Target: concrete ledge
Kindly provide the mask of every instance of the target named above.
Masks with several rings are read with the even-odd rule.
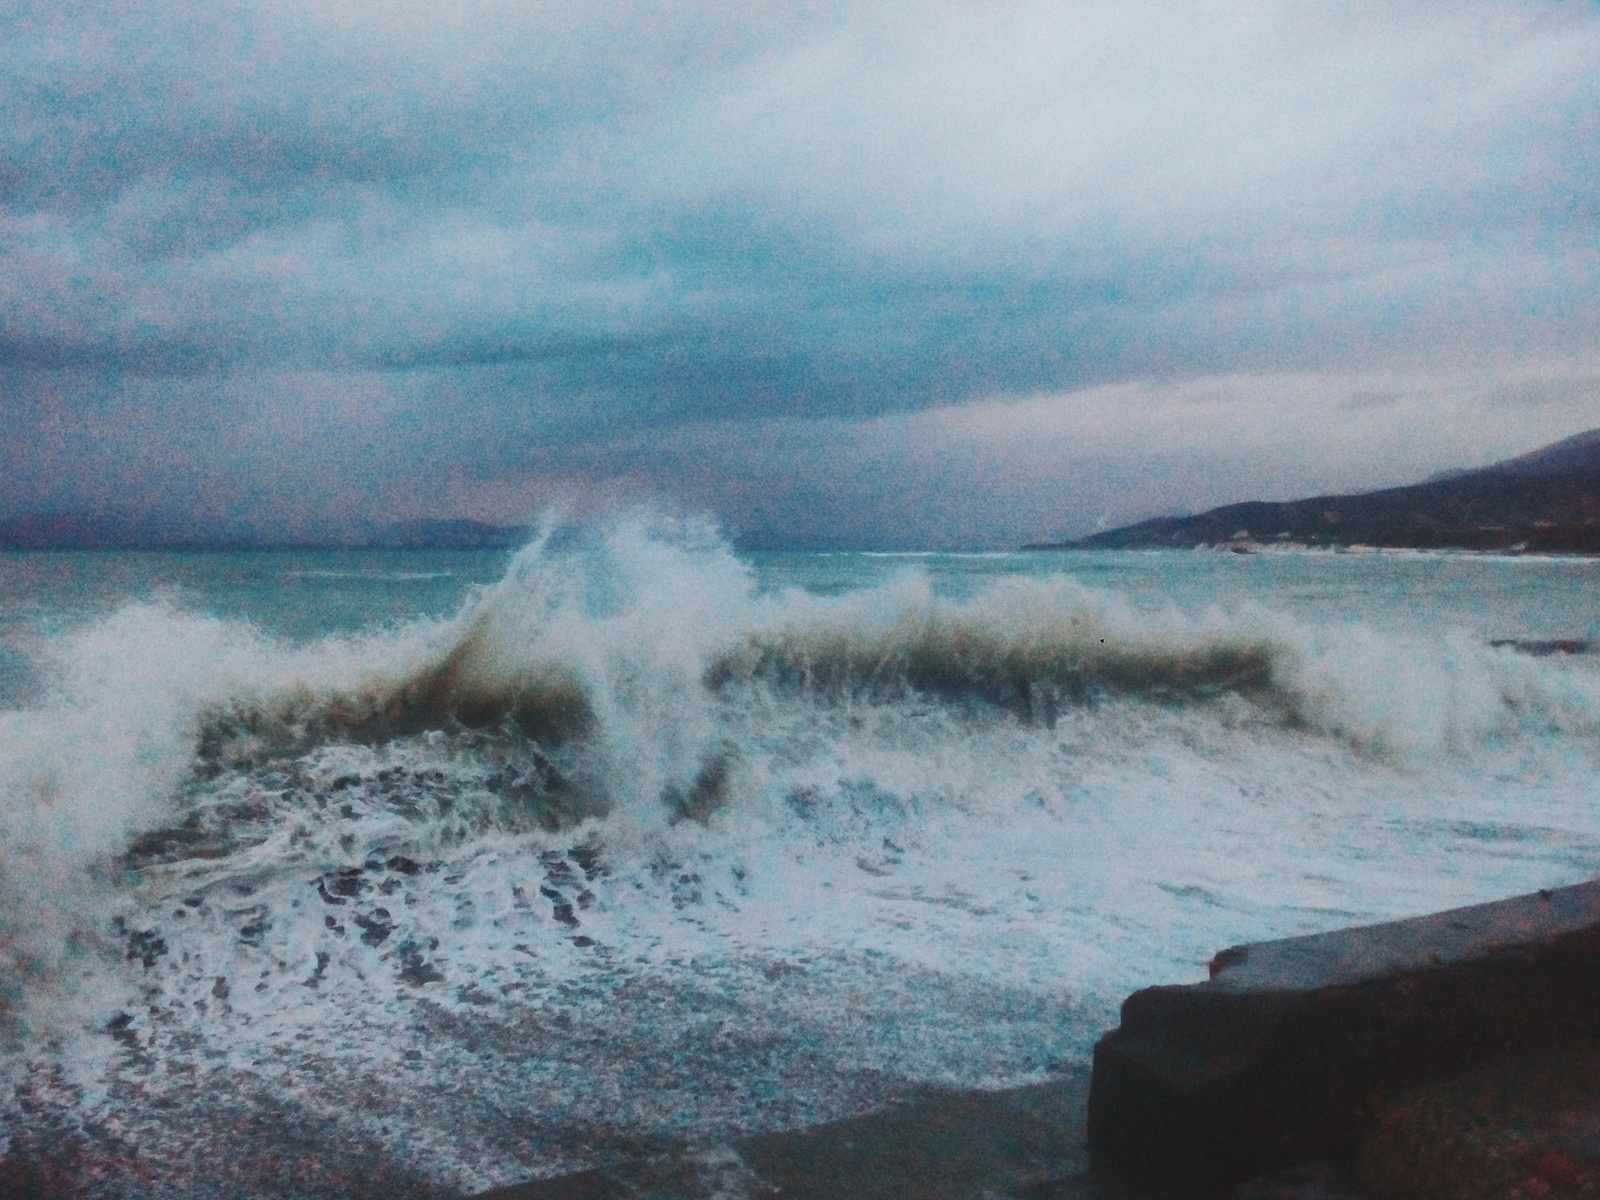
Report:
[[[1600,1194],[1600,1041],[1582,1039],[1500,1058],[1453,1077],[1402,1092],[1386,1101],[1356,1160],[1355,1176],[1364,1191],[1379,1200],[1505,1200],[1509,1197],[1538,1197],[1542,1200],[1590,1200]]]
[[[1263,1172],[1351,1152],[1383,1094],[1456,1072],[1510,1049],[1545,1045],[1600,1029],[1600,881],[1398,922],[1232,948],[1217,955],[1207,983],[1142,989],[1123,1004],[1120,1025],[1096,1046],[1088,1107],[1088,1141],[1095,1158],[1160,1188],[1214,1195]]]

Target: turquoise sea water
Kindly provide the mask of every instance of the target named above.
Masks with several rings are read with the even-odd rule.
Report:
[[[1226,605],[1257,600],[1314,617],[1380,619],[1394,615],[1424,629],[1443,620],[1508,637],[1600,637],[1600,563],[1592,559],[1429,553],[1272,553],[1064,552],[967,553],[759,552],[742,555],[762,592],[792,587],[833,595],[878,585],[914,571],[927,574],[939,595],[968,598],[996,578],[1069,576],[1089,586],[1111,589],[1147,604]],[[512,554],[499,551],[0,552],[0,634],[14,650],[20,634],[55,633],[134,601],[170,600],[180,605],[255,624],[276,635],[299,640],[453,613],[472,589],[500,581]]]
[[[12,554],[0,556],[0,1002],[8,1043],[0,1168],[54,1172],[82,1195],[453,1194],[584,1165],[642,1137],[675,1138],[713,1157],[729,1137],[857,1113],[930,1087],[1020,1084],[1081,1059],[1133,987],[1196,978],[1223,945],[1441,908],[1589,877],[1600,871],[1600,656],[1524,653],[1496,642],[1600,641],[1600,562],[1414,554],[1047,553],[950,555],[734,554],[709,528],[640,516],[551,533],[521,553]]]

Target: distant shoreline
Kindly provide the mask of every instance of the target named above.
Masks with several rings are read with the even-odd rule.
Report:
[[[1483,468],[1438,474],[1422,483],[1354,494],[1322,495],[1287,501],[1249,501],[1221,506],[1195,515],[1159,517],[1073,539],[1031,544],[1024,549],[1191,549],[1209,546],[1246,554],[1277,546],[1353,551],[1369,549],[1595,556],[1600,553],[1600,428]]]
[[[1014,554],[1061,553],[1169,553],[1184,552],[1274,556],[1379,556],[1410,555],[1586,561],[1600,558],[1600,551],[1535,550],[1514,548],[1484,549],[1461,547],[1284,544],[1273,542],[1164,545],[1095,546],[1074,542],[1035,542],[1012,547],[982,550],[881,550],[792,548],[738,548],[737,553],[852,555],[875,558],[1002,557]],[[107,544],[103,543],[25,544],[0,541],[0,554],[277,554],[300,553],[511,553],[526,545],[526,539],[482,544],[351,542],[294,542],[208,541]]]
[[[1300,543],[1255,542],[1242,541],[1187,545],[1130,545],[1121,547],[1086,545],[1081,542],[1050,542],[1028,543],[1018,547],[1016,552],[1067,552],[1090,553],[1123,552],[1199,552],[1276,555],[1317,555],[1360,556],[1408,554],[1466,556],[1486,558],[1527,558],[1588,560],[1600,558],[1600,550],[1550,550],[1521,547],[1487,548],[1452,546],[1373,545],[1360,543],[1311,545]]]

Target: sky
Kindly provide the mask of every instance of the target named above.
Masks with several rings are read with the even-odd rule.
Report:
[[[1386,486],[1493,461],[1600,423],[1600,4],[1537,1],[1081,0],[531,3],[527,0],[13,0],[0,15],[0,465],[0,514],[116,510],[274,536],[328,536],[394,520],[454,516],[517,524],[550,503],[653,503],[713,515],[749,547],[1005,547],[1241,500]]]

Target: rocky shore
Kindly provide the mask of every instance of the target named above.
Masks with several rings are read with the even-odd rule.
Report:
[[[808,1129],[751,1138],[711,1153],[651,1145],[579,1174],[501,1189],[478,1200],[621,1200],[700,1196],[900,1198],[904,1200],[1184,1200],[1199,1197],[1245,1200],[1555,1200],[1600,1195],[1600,881],[1412,919],[1224,950],[1204,984],[1147,988],[1125,1001],[1121,1026],[1100,1040],[1091,1072],[1075,1065],[1047,1083],[1000,1091],[936,1093],[906,1107]]]
[[[1443,1095],[1476,1096],[1463,1128],[1504,1121],[1501,1109],[1519,1105],[1511,1080],[1531,1075],[1558,1075],[1600,1027],[1600,881],[1407,920],[1229,949],[1218,955],[1204,984],[1147,988],[1124,1002],[1121,1025],[1096,1046],[1087,1135],[1095,1155],[1160,1190],[1221,1197],[1251,1178],[1326,1158],[1352,1162],[1358,1183],[1378,1196],[1412,1195],[1395,1181],[1414,1169],[1433,1140],[1417,1131],[1456,1120]],[[1482,1074],[1478,1084],[1454,1083],[1465,1071]]]

